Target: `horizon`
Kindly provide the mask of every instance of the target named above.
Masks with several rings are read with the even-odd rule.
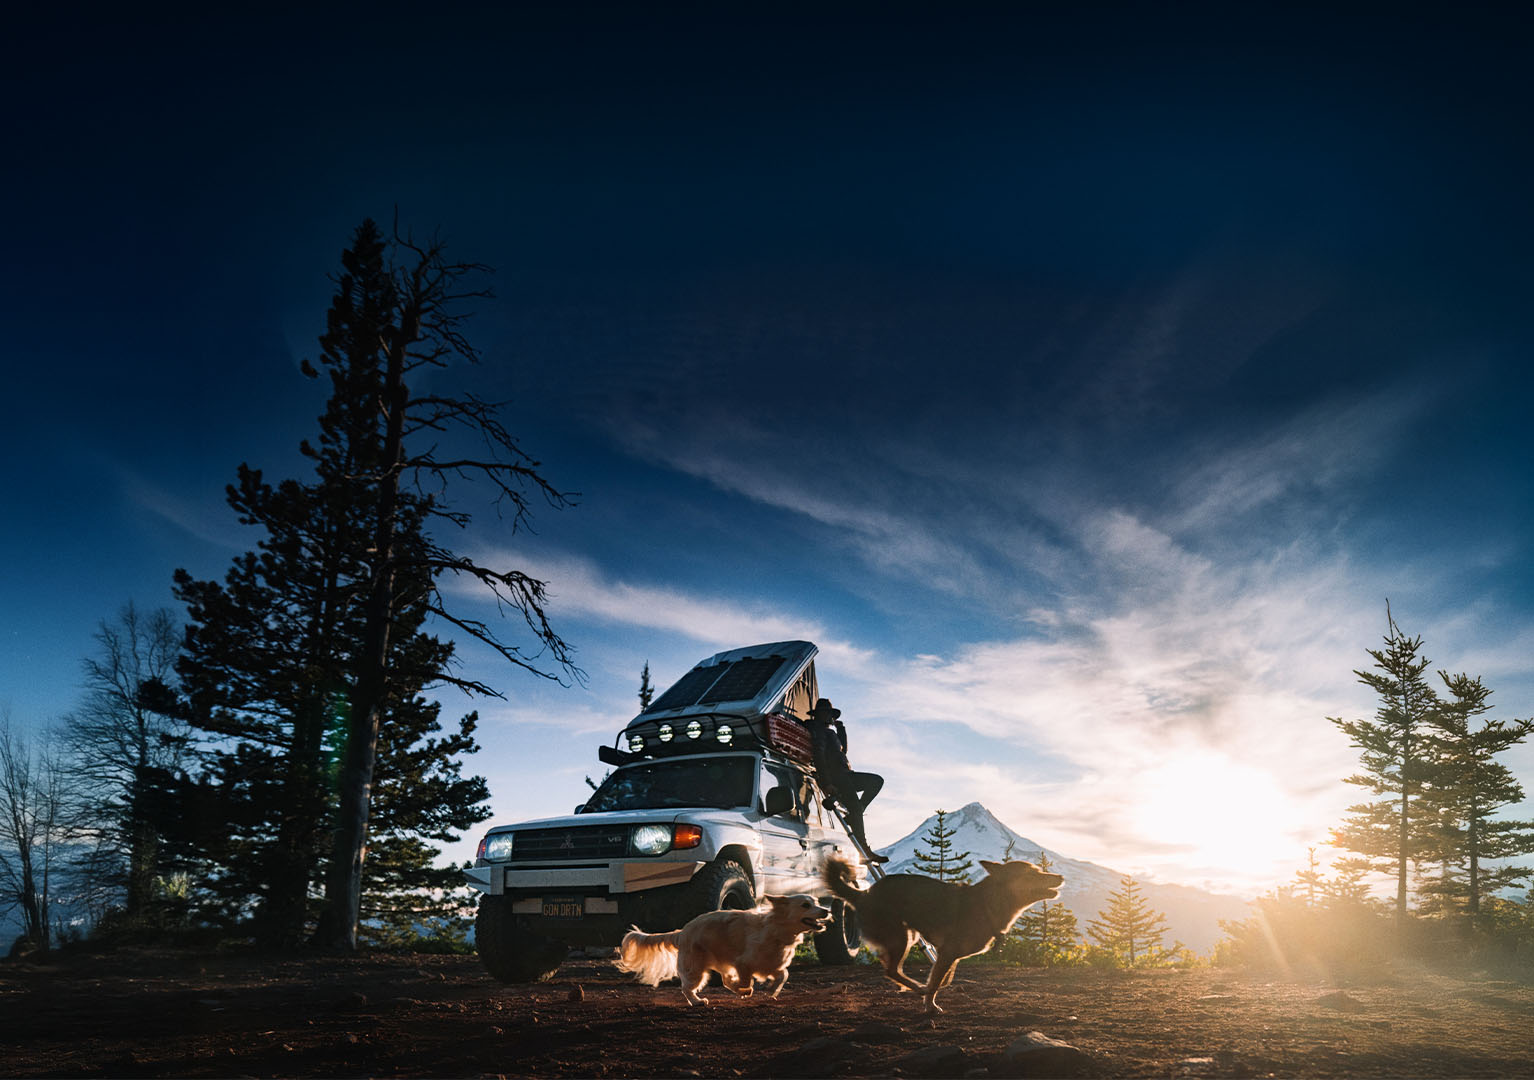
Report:
[[[494,825],[567,812],[602,768],[594,755],[635,713],[643,664],[659,692],[711,653],[786,638],[816,642],[821,692],[843,710],[853,767],[886,777],[866,820],[875,847],[940,806],[976,802],[1047,848],[1150,880],[1253,895],[1287,880],[1362,794],[1344,783],[1359,757],[1327,717],[1370,718],[1377,704],[1355,675],[1386,635],[1386,604],[1438,669],[1484,676],[1499,718],[1534,715],[1534,465],[1526,448],[1532,224],[1521,57],[1490,16],[1447,15],[1431,24],[1303,13],[1159,11],[914,14],[577,11],[534,5],[454,16],[151,17],[103,13],[84,31],[46,10],[24,14],[15,38],[32,44],[3,77],[17,109],[16,164],[0,182],[18,216],[3,265],[14,417],[3,429],[0,709],[36,734],[76,707],[95,628],[125,605],[170,609],[173,571],[215,580],[259,539],[222,501],[242,461],[276,479],[309,475],[297,445],[314,434],[326,390],[298,373],[317,348],[339,255],[364,216],[444,236],[451,255],[498,267],[466,333],[487,359],[433,383],[507,402],[503,421],[575,505],[513,535],[480,490],[452,489],[474,521],[452,544],[548,581],[550,617],[589,679],[564,687],[497,664],[484,648],[458,640],[465,672],[503,691],[505,701],[439,692],[445,722],[477,708],[481,751],[464,769],[488,778]],[[1534,747],[1504,755],[1517,777],[1534,781]],[[469,615],[496,617],[483,596],[452,593]],[[444,851],[454,863],[472,855],[477,833]]]

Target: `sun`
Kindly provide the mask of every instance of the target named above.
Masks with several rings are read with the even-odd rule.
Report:
[[[1186,860],[1211,868],[1220,868],[1232,875],[1268,875],[1296,860],[1294,833],[1303,829],[1304,816],[1298,805],[1265,770],[1214,753],[1194,751],[1140,774],[1142,799],[1137,812],[1139,830],[1158,845],[1178,846]]]

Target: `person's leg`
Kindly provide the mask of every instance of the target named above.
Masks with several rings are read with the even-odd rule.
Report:
[[[858,793],[857,800],[860,805],[860,809],[865,810],[882,789],[884,781],[882,775],[863,772],[852,773],[852,787]]]
[[[842,817],[849,831],[866,850],[868,846],[863,829],[863,818],[862,807],[854,791],[853,795],[842,802]]]

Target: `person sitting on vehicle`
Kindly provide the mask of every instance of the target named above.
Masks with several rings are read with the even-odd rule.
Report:
[[[888,858],[873,851],[864,834],[863,814],[869,804],[882,788],[884,778],[876,773],[851,771],[847,756],[847,739],[844,725],[839,720],[841,713],[828,699],[820,698],[812,710],[808,724],[812,754],[818,782],[828,801],[839,804],[849,831],[872,862],[887,862]]]

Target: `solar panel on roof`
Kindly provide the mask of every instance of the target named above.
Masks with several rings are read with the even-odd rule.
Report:
[[[779,656],[757,659],[745,659],[737,661],[698,699],[698,704],[748,700],[755,697],[784,663],[785,659]]]
[[[710,666],[694,668],[674,684],[644,712],[653,712],[689,706],[695,704],[705,691],[709,689],[729,665],[724,663]]]

